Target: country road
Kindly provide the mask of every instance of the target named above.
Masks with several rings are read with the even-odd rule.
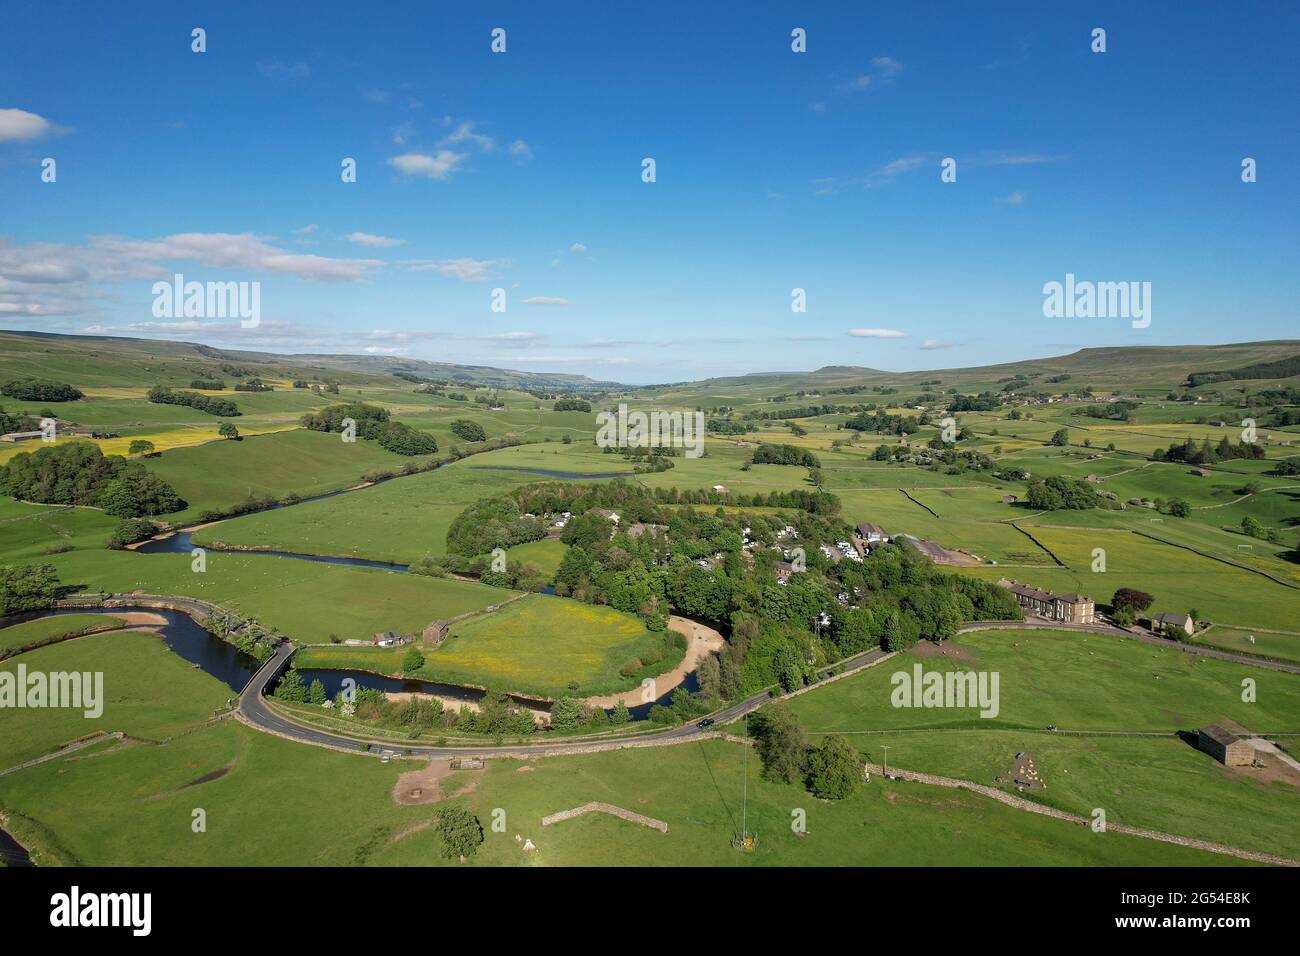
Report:
[[[244,724],[298,742],[356,752],[364,742],[385,750],[429,758],[447,758],[471,752],[487,756],[547,756],[679,743],[691,739],[706,739],[717,735],[717,731],[700,728],[694,723],[634,737],[524,745],[464,747],[410,745],[385,739],[348,736],[309,726],[283,716],[270,707],[265,700],[266,689],[295,651],[293,645],[285,641],[248,683],[239,696],[236,714]],[[1300,674],[1300,666],[1264,660],[1209,648],[1195,647],[1167,639],[1110,626],[1075,625],[1031,620],[975,622],[960,626],[958,633],[995,629],[1050,629],[1109,635],[1213,658]],[[718,726],[731,723],[774,699],[763,691],[711,715]],[[878,647],[831,666],[846,675],[868,667],[890,655]],[[820,685],[810,685],[804,692]]]
[[[240,694],[236,714],[241,721],[260,730],[303,743],[358,752],[362,743],[371,743],[382,749],[425,758],[448,758],[469,753],[486,756],[548,756],[678,743],[695,738],[706,739],[717,735],[717,731],[700,728],[694,723],[635,737],[530,745],[460,747],[407,745],[390,740],[355,738],[308,726],[281,716],[268,705],[265,696],[266,689],[294,652],[294,647],[285,641],[251,679]],[[757,709],[773,698],[764,691],[711,715],[718,725],[729,723]],[[833,665],[847,674],[867,667],[890,655],[877,648]]]

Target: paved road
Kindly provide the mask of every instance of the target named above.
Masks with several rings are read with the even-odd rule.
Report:
[[[383,749],[431,758],[446,758],[470,754],[489,756],[545,756],[667,744],[694,738],[704,739],[715,735],[717,731],[700,729],[694,722],[687,725],[629,738],[503,746],[451,747],[421,746],[376,739],[368,741]],[[293,646],[285,641],[249,682],[239,696],[237,714],[242,721],[256,728],[304,743],[359,752],[362,741],[289,720],[272,709],[265,700],[264,691],[295,651]],[[772,699],[767,693],[759,693],[712,715],[718,725],[726,724],[755,710]],[[874,649],[834,665],[846,674],[869,666],[887,655],[881,649]]]
[[[371,739],[367,741],[382,749],[430,758],[445,758],[473,753],[488,756],[546,756],[668,744],[694,738],[704,739],[715,735],[716,731],[702,729],[692,723],[636,737],[509,746],[445,747],[410,745],[389,740]],[[249,682],[239,696],[237,715],[244,722],[256,728],[307,744],[358,751],[363,741],[289,720],[272,709],[264,698],[266,688],[294,653],[294,646],[284,641],[274,654]],[[1300,666],[1279,663],[1202,647],[1193,647],[1179,642],[1109,626],[1067,625],[1053,622],[1028,620],[1020,622],[977,622],[961,626],[959,632],[993,629],[1062,629],[1111,635],[1216,658],[1300,674]],[[773,699],[764,691],[711,715],[717,725],[727,724],[757,709]],[[832,666],[847,674],[869,666],[887,655],[877,647]]]

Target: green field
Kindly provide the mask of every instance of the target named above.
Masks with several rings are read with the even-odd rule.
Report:
[[[1017,811],[970,793],[876,780],[843,803],[816,802],[800,786],[768,783],[758,775],[756,762],[743,746],[713,741],[674,747],[610,752],[529,762],[495,759],[476,781],[465,773],[446,781],[449,790],[476,784],[463,801],[484,823],[485,843],[467,865],[669,865],[718,866],[806,865],[923,866],[1058,865],[1233,866],[1241,860],[1115,834],[1100,837],[1083,827]],[[39,852],[48,845],[54,858],[86,865],[448,865],[427,823],[438,806],[397,806],[390,795],[399,774],[422,765],[401,760],[392,763],[300,745],[227,722],[162,746],[140,746],[77,761],[59,760],[0,779],[0,804],[11,813],[11,830]],[[542,829],[541,816],[598,799],[666,821],[667,835],[604,815],[590,815]],[[748,763],[748,825],[760,835],[759,847],[750,855],[730,849],[730,837],[739,826],[741,780]],[[792,808],[807,810],[807,835],[796,835],[790,827]],[[207,833],[191,832],[192,810],[198,805],[207,812]],[[488,827],[495,807],[506,811],[506,833]],[[523,852],[515,834],[534,840],[538,852]],[[200,778],[223,771],[220,777],[199,784]]]
[[[0,629],[0,653],[33,647],[54,642],[69,635],[82,634],[92,630],[99,630],[125,626],[121,619],[109,615],[97,614],[68,614],[29,621]]]
[[[205,573],[194,573],[189,554],[143,554],[100,550],[55,555],[48,559],[59,571],[62,581],[90,590],[124,593],[139,589],[154,594],[189,596],[211,601],[258,621],[300,642],[325,642],[332,636],[369,639],[376,631],[418,632],[435,619],[445,619],[501,601],[504,591],[473,582],[232,552],[207,552]]]
[[[448,639],[437,650],[423,649],[426,664],[412,676],[545,697],[596,695],[631,689],[639,680],[620,676],[620,667],[657,644],[659,638],[648,631],[639,619],[608,608],[585,604],[565,598],[529,595],[490,613],[478,615],[452,625]],[[299,668],[357,668],[398,675],[403,648],[377,649],[332,646],[304,648],[295,660]],[[669,670],[680,661],[680,650],[673,659],[666,658],[652,667],[655,674]],[[502,600],[511,593],[496,590]]]
[[[123,631],[85,637],[29,651],[0,663],[0,669],[14,673],[21,663],[29,672],[102,672],[103,712],[98,718],[86,718],[84,709],[52,708],[11,710],[4,715],[4,734],[0,736],[0,769],[37,757],[64,743],[98,732],[122,731],[134,737],[158,740],[207,719],[223,707],[232,690],[171,652],[157,635]]]
[[[567,546],[557,539],[544,539],[540,541],[530,542],[510,548],[507,553],[509,560],[532,564],[540,568],[547,580],[553,579],[567,551]]]
[[[150,470],[169,482],[189,505],[188,510],[167,516],[168,520],[179,525],[207,510],[227,510],[251,498],[280,497],[292,493],[305,497],[355,485],[368,473],[381,470],[396,470],[411,459],[388,452],[373,441],[342,442],[339,435],[296,429],[234,441],[217,441],[189,448],[174,449],[146,462]]]

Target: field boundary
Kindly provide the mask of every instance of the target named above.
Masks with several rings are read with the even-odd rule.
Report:
[[[1012,808],[1085,826],[1091,826],[1091,819],[1054,808],[971,781],[893,768],[889,773],[891,778],[954,789],[964,789],[988,797]],[[1105,831],[1164,842],[1261,863],[1300,868],[1300,862],[1288,858],[1149,829],[1109,823],[1105,827]],[[865,769],[885,774],[880,766],[868,762]]]

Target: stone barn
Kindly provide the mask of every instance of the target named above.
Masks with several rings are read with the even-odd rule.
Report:
[[[1254,762],[1254,749],[1248,741],[1218,725],[1209,725],[1199,730],[1197,747],[1227,766],[1247,766]]]

